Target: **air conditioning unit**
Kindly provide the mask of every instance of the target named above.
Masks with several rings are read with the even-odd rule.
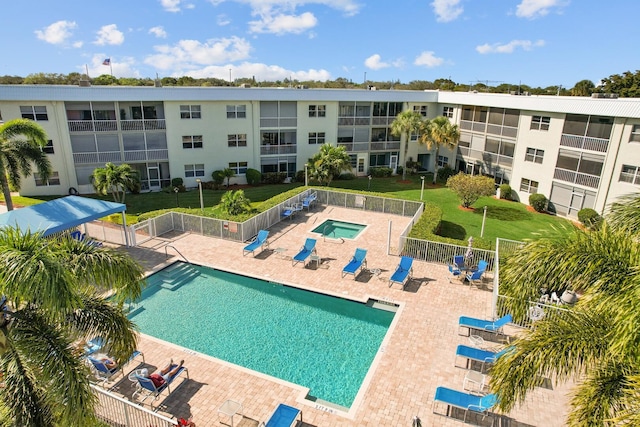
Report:
[[[91,85],[90,81],[85,79],[81,79],[79,82],[79,86],[82,87],[90,87]]]
[[[606,96],[606,94],[602,93],[592,93],[591,97],[594,98],[605,98]]]
[[[251,88],[251,85],[246,83],[244,83],[239,86],[242,88]]]
[[[377,90],[377,87],[370,85],[368,86],[368,90],[374,91]]]

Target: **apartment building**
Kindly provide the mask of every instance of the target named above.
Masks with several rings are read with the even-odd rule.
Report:
[[[21,191],[24,195],[63,195],[73,188],[82,193],[94,192],[89,178],[94,169],[108,162],[127,163],[140,172],[143,190],[154,191],[170,185],[171,178],[182,177],[186,186],[196,186],[196,179],[211,180],[211,172],[229,167],[237,173],[232,183],[244,183],[247,167],[266,172],[283,172],[293,177],[324,142],[344,146],[350,154],[354,175],[367,176],[370,167],[386,166],[394,169],[408,160],[419,163],[423,169],[433,171],[436,163],[469,173],[493,176],[497,184],[509,183],[520,200],[527,204],[530,193],[543,193],[550,201],[550,208],[560,215],[574,217],[581,208],[589,207],[601,212],[619,196],[639,191],[640,185],[640,99],[562,97],[428,91],[396,91],[282,88],[115,87],[46,86],[0,85],[0,119],[5,120],[22,117],[34,120],[43,126],[51,140],[44,150],[50,158],[54,172],[48,181],[36,176],[25,179]],[[460,127],[461,139],[454,150],[441,149],[436,160],[433,151],[417,143],[415,134],[409,138],[407,159],[403,158],[405,141],[391,134],[390,126],[397,114],[407,109],[416,111],[428,119],[442,114]]]

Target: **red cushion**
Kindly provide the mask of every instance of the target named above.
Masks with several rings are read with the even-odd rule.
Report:
[[[154,373],[149,376],[149,377],[154,384],[155,387],[158,388],[164,384],[166,382],[165,381],[160,374]]]

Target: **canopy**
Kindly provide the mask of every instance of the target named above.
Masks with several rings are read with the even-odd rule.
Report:
[[[67,196],[61,198],[31,206],[14,210],[0,215],[0,228],[9,227],[14,227],[24,231],[42,232],[44,236],[60,232],[111,214],[126,211],[126,205],[79,196]]]

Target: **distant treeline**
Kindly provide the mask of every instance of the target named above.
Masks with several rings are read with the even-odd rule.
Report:
[[[437,79],[433,81],[415,80],[408,83],[368,81],[364,83],[356,83],[345,78],[326,81],[301,81],[295,80],[257,81],[253,78],[239,78],[231,82],[219,78],[165,77],[158,79],[162,86],[188,86],[219,87],[238,86],[242,85],[256,87],[285,87],[363,89],[374,87],[378,90],[416,90],[473,91],[493,93],[507,93],[541,95],[588,96],[594,93],[613,93],[621,97],[640,97],[640,70],[633,73],[629,71],[620,74],[612,75],[603,79],[597,87],[591,80],[579,80],[571,89],[562,86],[532,87],[525,84],[503,83],[494,86],[478,81],[471,84],[458,83],[450,79]],[[31,74],[26,77],[14,76],[0,76],[0,84],[37,84],[60,85],[79,85],[81,80],[89,81],[91,85],[146,86],[155,86],[156,80],[149,78],[116,77],[106,74],[93,78],[88,78],[82,74],[73,72],[68,74],[44,73]]]

